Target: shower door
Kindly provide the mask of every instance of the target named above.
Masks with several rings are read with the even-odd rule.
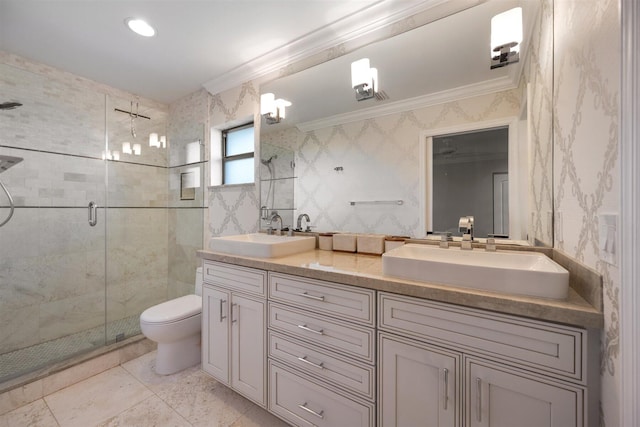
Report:
[[[77,82],[63,73],[41,74],[5,64],[0,64],[0,97],[23,104],[14,110],[0,110],[0,154],[21,157],[23,161],[0,175],[0,179],[12,193],[16,208],[12,219],[0,229],[0,384],[26,373],[36,372],[68,357],[105,345],[105,189],[106,169],[103,155],[105,148],[105,95],[97,90],[79,90]],[[3,192],[0,196],[0,217],[5,218],[9,211],[7,198]]]
[[[168,177],[167,158],[166,107],[162,105],[151,105],[150,100],[143,103],[138,100],[109,96],[107,102],[107,119],[108,147],[107,178],[108,184],[106,221],[107,269],[106,288],[107,302],[106,323],[107,343],[118,341],[140,333],[139,316],[146,308],[167,300],[168,292],[168,230],[167,187]]]

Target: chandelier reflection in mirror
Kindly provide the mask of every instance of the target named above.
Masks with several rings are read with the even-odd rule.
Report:
[[[352,86],[355,91],[357,101],[369,99],[374,97],[378,91],[379,83],[378,73],[376,68],[371,68],[369,59],[367,57],[351,63],[351,68]]]
[[[520,45],[522,41],[522,8],[518,7],[499,14],[495,16],[491,19],[491,69],[503,67],[509,64],[519,62]]]
[[[293,104],[287,100],[281,99],[275,99],[275,95],[272,93],[266,93],[261,95],[261,114],[265,119],[267,124],[271,124],[280,123],[285,117],[285,108],[290,106]]]

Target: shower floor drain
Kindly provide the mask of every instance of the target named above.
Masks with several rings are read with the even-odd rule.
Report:
[[[105,325],[97,327],[60,338],[25,348],[6,353],[0,355],[0,383],[4,382],[54,363],[62,361],[72,356],[92,350],[105,345]],[[129,337],[140,333],[139,324],[139,316],[132,316],[127,318],[111,322],[106,325],[107,345],[116,341],[116,335],[122,335]]]

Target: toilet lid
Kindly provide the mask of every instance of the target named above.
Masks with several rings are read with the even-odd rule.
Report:
[[[178,321],[201,313],[202,309],[202,298],[197,295],[187,295],[175,299],[164,302],[149,308],[142,313],[140,317],[141,321],[149,323],[165,323]]]

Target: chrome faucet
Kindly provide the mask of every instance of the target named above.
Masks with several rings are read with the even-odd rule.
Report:
[[[267,230],[267,234],[272,235],[275,229],[271,227],[271,226],[275,220],[279,220],[280,224],[280,226],[278,230],[278,234],[281,234],[283,225],[281,216],[277,213],[273,213],[270,218],[268,224],[269,226]]]
[[[466,216],[460,218],[459,223],[459,231],[463,233],[462,238],[461,249],[466,250],[472,250],[474,220],[474,216]]]
[[[311,230],[310,226],[309,225],[310,220],[309,216],[305,213],[298,215],[297,222],[297,224],[296,231],[300,231],[299,232],[303,231],[302,226],[302,220],[304,219],[306,222],[306,227],[305,232],[310,232]]]

